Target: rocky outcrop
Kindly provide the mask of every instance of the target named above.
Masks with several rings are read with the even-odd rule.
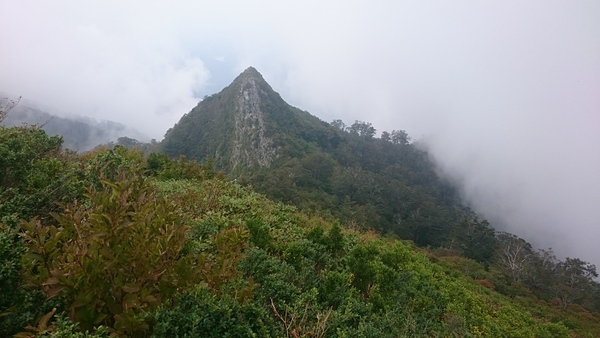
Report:
[[[264,166],[269,166],[277,156],[276,149],[273,140],[266,135],[267,128],[265,121],[265,114],[261,107],[261,97],[258,82],[261,81],[260,74],[252,68],[249,68],[237,79],[239,87],[236,99],[235,121],[233,147],[231,157],[232,166],[234,170],[241,167],[250,167],[255,165]]]

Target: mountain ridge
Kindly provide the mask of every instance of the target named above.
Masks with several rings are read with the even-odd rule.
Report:
[[[305,210],[333,210],[333,216],[362,228],[374,228],[414,240],[421,245],[439,245],[445,240],[437,228],[448,226],[430,221],[432,214],[438,220],[444,214],[449,223],[458,222],[466,211],[454,212],[458,197],[454,188],[439,178],[426,153],[409,143],[409,137],[402,131],[383,132],[381,138],[375,138],[375,130],[370,123],[358,121],[347,127],[341,122],[329,124],[310,114],[288,104],[269,85],[255,68],[250,67],[234,79],[232,83],[220,92],[207,97],[202,101],[167,132],[161,146],[165,154],[172,157],[183,155],[191,160],[202,161],[213,158],[216,167],[272,198],[295,205]]]
[[[231,84],[218,93],[208,96],[186,115],[172,128],[168,130],[162,143],[164,152],[172,157],[182,154],[191,159],[202,161],[208,156],[214,157],[216,166],[222,169],[235,172],[242,172],[251,167],[268,167],[281,155],[281,151],[288,141],[286,136],[273,132],[278,129],[287,133],[291,132],[291,127],[299,123],[328,125],[319,119],[288,104],[272,88],[255,68],[249,67],[233,80]],[[212,135],[215,131],[231,136],[225,139],[210,137],[205,137],[207,133]],[[177,134],[186,134],[186,144],[177,139]]]

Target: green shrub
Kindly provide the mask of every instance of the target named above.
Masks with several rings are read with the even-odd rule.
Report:
[[[163,308],[149,316],[155,324],[152,337],[237,337],[241,338],[250,337],[272,337],[281,336],[281,331],[279,326],[264,308],[254,303],[242,303],[235,299],[227,296],[219,297],[205,288],[198,288],[194,291],[186,293],[179,297],[177,306],[172,309]]]
[[[89,201],[65,205],[62,214],[52,214],[60,226],[46,225],[35,219],[22,224],[24,238],[27,250],[23,258],[26,281],[44,291],[49,298],[61,294],[70,301],[69,312],[71,319],[78,322],[84,330],[103,324],[121,333],[143,331],[149,327],[138,318],[141,313],[154,309],[160,304],[169,300],[176,292],[199,281],[199,274],[194,273],[193,266],[203,264],[194,255],[185,253],[187,228],[172,210],[173,206],[166,200],[158,196],[142,177],[134,172],[122,172],[117,174],[115,183],[101,179],[101,190],[92,189],[87,196]]]

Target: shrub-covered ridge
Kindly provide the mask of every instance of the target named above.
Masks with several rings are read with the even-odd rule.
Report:
[[[100,150],[79,156],[63,154],[59,149],[22,162],[32,164],[27,171],[15,170],[8,161],[1,170],[11,173],[11,193],[27,195],[33,188],[46,189],[57,204],[49,205],[47,199],[35,199],[20,207],[15,199],[5,199],[14,205],[1,216],[0,255],[0,334],[6,336],[75,337],[107,336],[154,337],[562,337],[592,335],[599,333],[598,315],[581,309],[575,317],[568,306],[566,310],[514,288],[519,284],[503,283],[497,272],[465,258],[417,249],[411,242],[347,228],[340,223],[303,213],[291,206],[275,202],[214,172],[211,165],[199,165],[182,160],[174,161],[155,155],[145,159],[138,152],[119,147],[112,150]],[[24,142],[41,142],[28,139],[29,131],[9,130]],[[61,178],[60,190],[52,179],[37,180],[48,173]],[[492,289],[514,290],[514,300]],[[53,166],[35,165],[52,162]]]

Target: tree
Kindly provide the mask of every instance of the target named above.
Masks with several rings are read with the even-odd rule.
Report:
[[[344,122],[340,119],[335,119],[337,120],[333,120],[330,124],[332,126],[339,129],[339,130],[346,131],[346,126]]]
[[[350,133],[358,135],[366,138],[369,139],[373,138],[376,132],[376,130],[372,125],[371,123],[356,120],[354,124],[349,128]]]
[[[452,240],[458,241],[458,244],[464,255],[479,262],[483,262],[487,265],[491,260],[496,249],[496,240],[494,230],[486,220],[480,220],[476,214],[469,210],[465,215],[462,221],[456,226],[455,233],[452,237]]]
[[[531,245],[523,239],[515,235],[505,232],[501,232],[497,234],[499,246],[497,253],[498,263],[511,278],[516,282],[522,281],[525,275],[529,272],[528,269],[532,259],[533,253]]]
[[[67,170],[67,154],[61,150],[62,138],[58,136],[48,136],[43,130],[33,126],[24,126],[7,128],[0,125],[0,219],[8,217],[14,220],[23,219],[28,219],[34,216],[46,217],[48,212],[56,209],[55,202],[62,201],[70,194],[70,174]]]
[[[304,170],[309,175],[311,179],[315,180],[316,185],[322,188],[327,189],[329,185],[329,179],[333,174],[336,163],[331,157],[324,153],[320,152],[315,152],[303,158],[301,162]]]
[[[392,143],[402,145],[408,145],[410,141],[410,138],[405,130],[393,130],[391,134],[391,137]]]
[[[123,136],[125,137],[119,137],[117,140],[117,144],[126,147],[134,147],[140,144],[141,143],[137,140],[129,137]]]
[[[551,288],[554,294],[558,298],[562,308],[566,308],[569,304],[590,294],[596,289],[594,278],[598,277],[595,265],[576,258],[566,258],[565,261],[557,264],[555,272],[556,279]]]
[[[550,287],[555,283],[556,271],[557,267],[560,262],[554,254],[552,249],[550,248],[546,250],[540,249],[532,256],[531,269],[531,273],[528,274],[526,281],[527,285],[532,289],[547,292]]]
[[[383,131],[381,135],[381,139],[384,141],[389,142],[391,141],[391,137],[390,133],[386,132],[388,131]]]

